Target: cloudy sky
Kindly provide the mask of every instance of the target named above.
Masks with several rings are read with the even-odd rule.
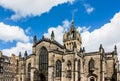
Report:
[[[18,55],[21,51],[23,55],[25,50],[27,50],[30,55],[32,48],[32,40],[34,35],[36,35],[38,40],[40,40],[41,39],[43,35],[49,38],[52,30],[55,32],[55,38],[59,43],[63,44],[62,39],[63,34],[64,32],[69,30],[71,23],[72,19],[74,19],[76,29],[81,33],[82,39],[83,44],[81,45],[86,48],[86,52],[91,52],[100,50],[99,49],[99,45],[102,44],[106,52],[112,51],[114,50],[114,46],[117,45],[119,58],[120,58],[120,4],[120,0],[11,0],[0,0],[0,49],[3,53],[5,55],[9,55],[9,56],[13,53],[17,55]]]

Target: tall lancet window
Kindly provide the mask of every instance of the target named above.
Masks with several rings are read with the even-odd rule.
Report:
[[[78,81],[80,81],[80,58],[78,61]]]
[[[61,77],[62,73],[62,65],[60,60],[57,60],[56,63],[56,77]]]
[[[31,76],[31,63],[29,63],[28,66],[28,78],[27,76],[28,81],[32,81],[30,80]]]
[[[94,70],[94,59],[92,57],[91,60],[89,62],[89,71],[93,72]]]
[[[40,65],[39,63],[39,69],[42,70],[48,70],[48,52],[46,48],[44,47],[42,47],[40,51],[39,61]]]
[[[72,64],[70,60],[68,60],[67,63],[67,78],[71,78],[72,76]]]

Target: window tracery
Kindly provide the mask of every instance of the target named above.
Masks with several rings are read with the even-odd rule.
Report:
[[[91,60],[89,62],[89,71],[92,72],[94,71],[94,59],[92,57]]]
[[[28,66],[28,81],[32,81],[30,80],[31,74],[31,63],[29,63]]]
[[[57,60],[56,63],[56,77],[61,77],[61,76],[62,72],[61,74],[62,70],[62,65],[60,60]]]
[[[39,66],[40,70],[48,70],[48,52],[46,48],[42,47],[40,51],[40,54],[39,59],[40,63]]]

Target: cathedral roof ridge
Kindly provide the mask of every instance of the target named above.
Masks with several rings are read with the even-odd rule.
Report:
[[[63,48],[64,48],[64,46],[60,44],[60,43],[55,40],[51,42],[53,42],[54,43]]]
[[[64,48],[64,46],[60,44],[60,43],[55,40],[51,41],[51,39],[43,37],[42,36],[42,40],[41,38],[34,46],[33,44],[33,47],[40,43],[40,42],[44,41],[53,43],[57,45],[61,48]]]

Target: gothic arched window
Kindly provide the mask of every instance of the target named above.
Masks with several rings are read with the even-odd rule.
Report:
[[[80,58],[78,61],[78,81],[80,81]]]
[[[46,48],[44,47],[42,47],[40,51],[39,62],[40,63],[39,66],[40,70],[48,70],[48,52]]]
[[[94,61],[92,57],[91,60],[89,62],[89,70],[93,72],[94,70]]]
[[[31,74],[31,63],[29,63],[28,66],[28,81],[32,81],[30,80]]]
[[[70,60],[68,60],[67,63],[67,77],[70,78],[71,78],[72,75],[71,74],[72,70],[71,72],[72,66],[72,64]]]
[[[62,72],[61,74],[62,70],[62,65],[60,60],[57,60],[56,63],[56,77],[61,77],[61,76]]]

